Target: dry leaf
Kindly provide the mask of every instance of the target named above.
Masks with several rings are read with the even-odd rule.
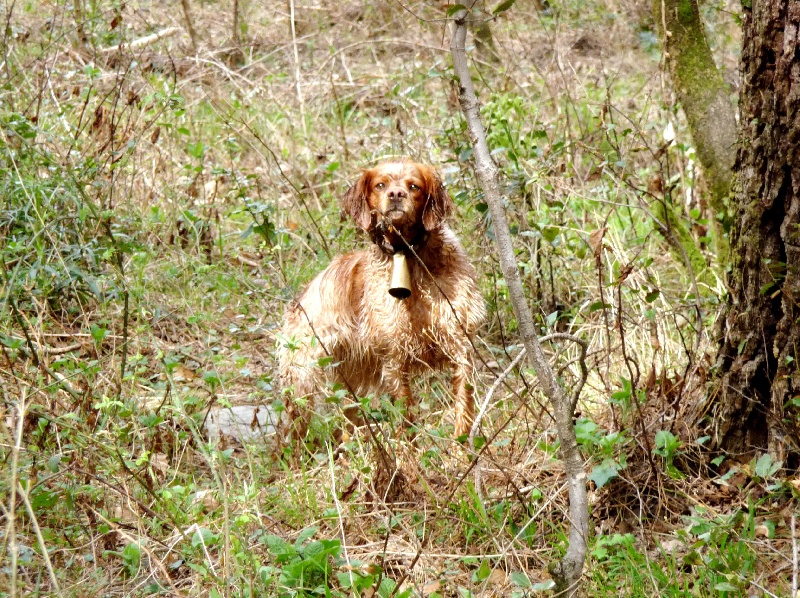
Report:
[[[438,591],[441,587],[441,582],[438,580],[434,580],[424,585],[422,591],[424,596],[427,596],[433,593]]]
[[[597,229],[592,232],[589,237],[589,245],[595,257],[599,257],[603,244],[603,239],[605,234],[607,230],[607,227],[602,227],[604,228]]]
[[[507,576],[505,571],[499,568],[493,570],[488,578],[488,582],[492,585],[505,585],[507,582]]]
[[[177,365],[173,371],[173,382],[187,382],[193,380],[195,376],[194,372],[190,369],[186,367],[181,365]]]

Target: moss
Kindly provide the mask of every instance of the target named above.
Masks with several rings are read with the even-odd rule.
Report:
[[[733,107],[728,98],[728,92],[721,74],[717,68],[707,41],[696,0],[653,0],[652,4],[655,18],[660,27],[662,40],[667,53],[674,87],[686,115],[698,158],[705,172],[710,193],[709,202],[713,215],[716,242],[715,247],[720,264],[726,264],[729,259],[729,249],[725,234],[730,225],[729,197],[733,178],[733,169],[737,131]],[[670,35],[665,35],[664,26]]]

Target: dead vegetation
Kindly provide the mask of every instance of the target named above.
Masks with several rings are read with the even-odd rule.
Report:
[[[342,433],[335,411],[316,420],[308,446],[287,446],[270,437],[268,421],[248,421],[265,432],[246,445],[229,436],[209,444],[205,425],[210,413],[233,406],[282,407],[273,357],[282,306],[334,255],[365,242],[339,214],[338,199],[361,168],[389,155],[406,154],[438,166],[460,208],[454,223],[480,273],[491,317],[477,344],[479,403],[521,349],[457,97],[445,28],[448,6],[426,3],[238,3],[240,40],[233,39],[233,2],[75,2],[5,3],[0,103],[0,258],[0,383],[2,395],[0,511],[4,558],[0,584],[11,595],[304,595],[525,596],[548,588],[547,566],[565,546],[567,495],[552,419],[532,371],[515,366],[494,390],[473,451],[453,440],[447,380],[426,380],[415,442],[403,433],[402,408],[381,400],[370,412],[370,427]],[[591,479],[589,561],[584,573],[585,595],[787,596],[798,561],[792,558],[795,478],[767,459],[713,459],[701,451],[704,433],[683,424],[704,395],[712,367],[714,318],[724,287],[714,271],[677,257],[651,205],[671,201],[713,266],[707,210],[685,124],[661,78],[656,33],[647,10],[632,2],[519,2],[490,24],[497,60],[471,55],[494,159],[498,162],[522,280],[542,336],[565,332],[586,342],[589,375],[580,397],[576,431]],[[554,336],[544,350],[568,390],[580,380],[579,346]],[[720,34],[715,48],[723,64],[735,63],[736,40]],[[705,17],[720,31],[735,30],[715,4]],[[184,12],[190,10],[197,48],[192,47]],[[494,5],[481,5],[475,16],[489,17]]]

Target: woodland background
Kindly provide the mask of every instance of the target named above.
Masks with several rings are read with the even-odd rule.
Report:
[[[528,596],[549,593],[548,565],[565,550],[567,495],[552,419],[532,369],[510,366],[521,348],[454,80],[448,21],[454,7],[434,2],[280,2],[188,0],[178,3],[91,0],[6,2],[0,67],[0,411],[1,595],[402,596]],[[590,481],[590,538],[581,596],[786,596],[797,589],[798,558],[793,524],[798,483],[784,458],[764,446],[739,454],[708,450],[719,422],[708,409],[726,291],[723,220],[708,203],[712,193],[669,78],[650,1],[638,0],[520,0],[476,5],[467,48],[494,159],[499,167],[520,272],[542,336],[566,333],[582,339],[587,349],[555,335],[545,346],[561,381],[570,391],[582,382],[581,363],[589,368],[574,421]],[[383,400],[370,408],[381,443],[361,429],[340,439],[340,415],[319,417],[305,446],[289,446],[274,437],[266,420],[283,408],[274,357],[282,308],[333,256],[367,243],[341,215],[337,202],[362,168],[400,154],[437,166],[459,208],[453,223],[477,269],[490,316],[477,341],[477,399],[491,401],[475,448],[453,439],[448,380],[433,374],[423,382],[418,439],[404,439],[401,408]],[[738,101],[742,6],[734,1],[707,0],[699,10],[732,107]],[[232,411],[249,416],[245,432],[215,433]],[[342,391],[332,388],[331,405],[343,400]],[[374,455],[391,453],[391,467]]]

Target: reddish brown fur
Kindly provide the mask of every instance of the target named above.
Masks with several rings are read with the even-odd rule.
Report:
[[[411,378],[428,368],[451,369],[456,404],[455,425],[457,436],[468,433],[473,421],[474,405],[470,380],[473,373],[471,338],[485,318],[484,304],[476,283],[476,273],[456,237],[443,220],[454,211],[455,206],[432,168],[406,160],[381,164],[364,172],[343,198],[343,207],[357,225],[369,233],[374,243],[366,250],[335,257],[327,269],[320,273],[285,311],[282,332],[295,348],[284,340],[279,348],[280,372],[284,388],[293,387],[295,399],[308,398],[311,409],[318,404],[319,392],[331,378],[340,381],[361,397],[369,392],[389,393],[393,399],[405,399],[408,406],[415,404],[410,388]],[[407,251],[412,295],[401,301],[388,294],[394,250],[406,249],[405,241],[412,245],[417,257]],[[298,435],[305,435],[308,413],[290,399],[286,409]],[[324,369],[317,366],[318,361],[329,354],[337,366]]]

